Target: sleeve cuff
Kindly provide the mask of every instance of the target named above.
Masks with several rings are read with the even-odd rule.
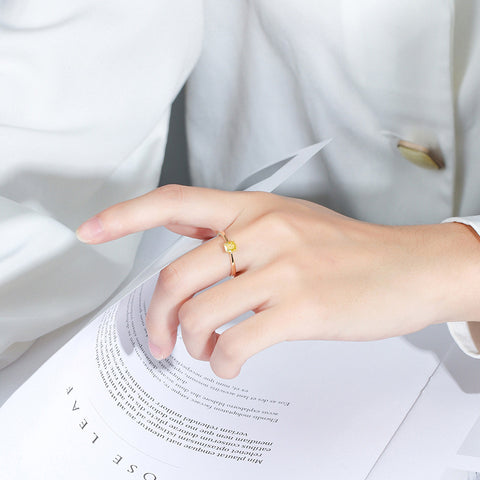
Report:
[[[474,341],[467,322],[449,322],[447,325],[450,333],[452,337],[460,349],[466,354],[471,357],[480,359],[480,353]]]
[[[460,223],[467,225],[468,225],[474,229],[479,236],[480,234],[480,215],[476,216],[462,217],[454,217],[448,218],[441,223],[449,223],[453,222]]]
[[[479,338],[476,344],[472,335],[468,322],[449,322],[447,325],[452,337],[462,351],[472,357],[480,359],[480,352],[477,345],[480,345],[480,340]],[[441,223],[447,223],[452,222],[461,223],[472,227],[480,237],[480,214],[479,216],[461,217],[452,217],[445,220]]]

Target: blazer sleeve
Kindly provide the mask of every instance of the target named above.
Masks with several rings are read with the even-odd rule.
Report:
[[[74,232],[80,223],[109,205],[141,194],[156,187],[163,159],[171,103],[185,81],[199,54],[202,34],[202,3],[195,0],[141,0],[135,3],[125,0],[47,0],[40,2],[0,1],[0,368],[14,360],[38,337],[95,309],[116,289],[131,268],[139,236],[132,236],[102,246],[87,246],[77,241]]]

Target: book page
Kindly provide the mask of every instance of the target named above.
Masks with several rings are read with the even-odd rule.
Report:
[[[0,410],[2,472],[11,480],[66,478],[72,479],[137,478],[146,480],[199,478],[262,478],[266,476],[310,478],[314,474],[334,478],[363,479],[408,411],[436,364],[435,359],[400,339],[366,343],[294,342],[278,345],[261,353],[248,361],[237,380],[222,380],[215,376],[207,363],[194,360],[187,353],[180,336],[172,356],[162,361],[155,360],[148,351],[144,318],[155,282],[154,277],[100,316],[43,366]]]

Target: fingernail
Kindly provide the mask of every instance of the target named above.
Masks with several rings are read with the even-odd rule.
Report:
[[[149,340],[148,343],[149,349],[153,357],[158,360],[162,360],[166,357],[165,356],[160,348],[154,344]]]
[[[77,238],[82,242],[87,243],[93,242],[99,238],[103,232],[103,228],[100,219],[96,216],[95,216],[85,222],[77,229],[76,234]]]

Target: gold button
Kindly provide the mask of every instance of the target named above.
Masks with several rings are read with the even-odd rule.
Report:
[[[429,149],[423,146],[410,142],[401,139],[396,146],[403,157],[418,166],[428,169],[443,169],[445,165],[442,159],[436,155]]]

